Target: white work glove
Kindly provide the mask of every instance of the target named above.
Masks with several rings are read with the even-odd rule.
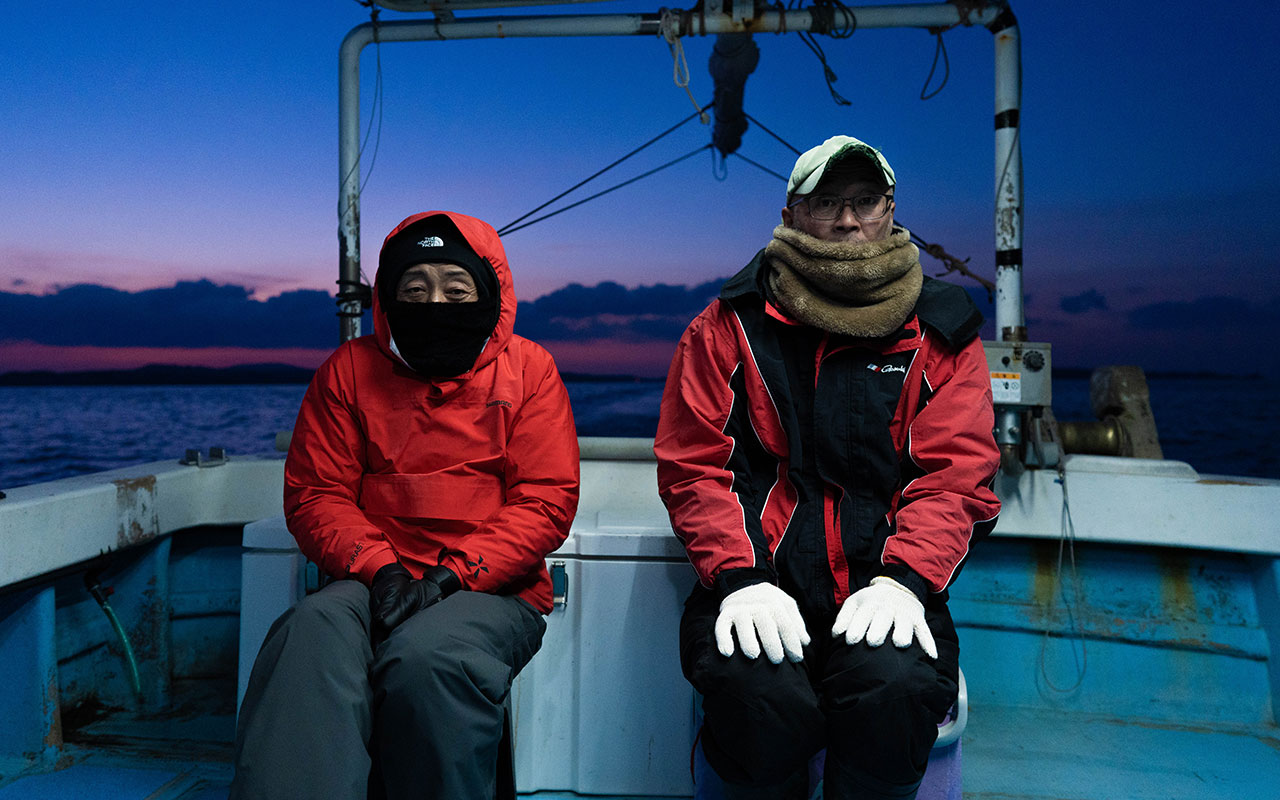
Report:
[[[937,649],[930,630],[926,624],[923,605],[912,591],[889,577],[880,576],[871,580],[871,585],[856,592],[846,599],[837,616],[832,631],[833,638],[842,635],[850,646],[864,639],[870,647],[878,647],[883,644],[889,631],[893,630],[893,644],[899,648],[908,648],[915,637],[930,658],[937,659]]]
[[[734,644],[732,632],[735,628],[743,655],[751,659],[758,658],[762,648],[770,663],[779,664],[785,657],[792,662],[799,662],[803,659],[802,647],[811,641],[795,600],[778,587],[770,583],[762,582],[733,591],[720,603],[720,612],[715,625],[715,635],[719,652],[727,658],[734,653]]]

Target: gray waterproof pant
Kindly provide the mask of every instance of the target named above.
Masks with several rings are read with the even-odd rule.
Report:
[[[361,799],[384,792],[387,800],[421,798],[493,800],[505,702],[514,678],[539,648],[546,625],[541,613],[519,598],[461,591],[407,619],[373,650],[370,643],[369,591],[361,582],[342,579],[305,598],[273,624],[256,659],[239,717],[235,750],[235,772],[230,795],[233,800]]]

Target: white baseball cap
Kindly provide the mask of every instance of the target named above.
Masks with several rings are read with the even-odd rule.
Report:
[[[885,183],[891,187],[896,185],[894,172],[879,150],[853,137],[837,135],[804,153],[798,158],[788,181],[787,194],[788,202],[794,195],[806,195],[812,192],[820,182],[828,166],[835,162],[860,155],[882,176]]]

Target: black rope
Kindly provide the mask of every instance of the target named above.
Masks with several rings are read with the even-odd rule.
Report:
[[[857,20],[852,10],[841,0],[814,0],[812,14],[820,32],[833,38],[842,39],[851,37],[857,31]],[[837,25],[836,18],[838,12],[843,20]]]
[[[603,174],[644,149],[663,138],[702,114],[711,105],[710,103],[625,155],[547,201],[519,217],[511,221],[498,230],[499,235],[519,229],[513,226],[538,212]]]
[[[810,49],[818,59],[822,67],[825,80],[834,102],[839,105],[852,106],[851,102],[838,93],[833,84],[839,79],[828,63],[824,51],[810,33],[802,31],[798,33],[801,39]]]
[[[941,245],[929,243],[913,231],[910,238],[918,243],[925,253],[942,262],[946,268],[944,272],[939,274],[939,278],[951,272],[957,272],[972,279],[983,287],[987,293],[988,302],[994,302],[995,284],[971,271],[968,267],[971,258],[960,259],[946,251]],[[902,226],[911,229],[902,220],[895,220]]]
[[[512,227],[513,223],[509,224],[498,231],[499,235],[506,235],[527,227],[581,205],[656,173],[666,168],[674,165],[712,147],[709,142],[684,155],[655,168],[595,194],[552,212],[519,225]]]
[[[744,113],[744,117],[770,135],[797,155],[801,155],[801,151],[782,138],[777,134],[765,126],[749,114]]]
[[[943,30],[934,31],[937,38],[937,45],[933,62],[928,76],[922,88],[920,98],[922,100],[928,100],[940,93],[948,82],[950,73],[949,60],[943,37]],[[944,75],[940,84],[933,92],[926,95],[927,88],[935,73],[940,52],[944,63]]]
[[[725,181],[728,177],[727,156],[722,153],[717,161],[717,152],[712,151],[712,175],[715,180],[719,182]]]
[[[852,10],[840,0],[816,0],[811,10],[817,30],[821,33],[836,39],[850,38],[857,29],[857,20]],[[850,106],[851,102],[837,92],[833,84],[839,79],[828,63],[824,50],[811,33],[806,31],[798,31],[800,38],[818,59],[822,67],[824,77],[833,100],[839,105]],[[841,23],[836,22],[837,13],[841,16]]]

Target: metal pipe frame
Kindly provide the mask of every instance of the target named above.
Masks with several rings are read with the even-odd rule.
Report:
[[[342,342],[361,335],[359,287],[360,278],[359,55],[371,43],[497,38],[661,35],[664,18],[677,36],[704,36],[722,33],[780,33],[804,31],[826,34],[833,24],[826,9],[808,8],[785,11],[759,8],[753,18],[736,20],[728,13],[673,9],[662,13],[443,18],[360,24],[351,30],[341,43],[339,61],[339,163],[340,170],[338,303]],[[858,29],[909,27],[943,29],[959,25],[987,27],[996,36],[996,161],[997,183],[996,231],[997,288],[996,321],[999,332],[1023,330],[1021,279],[1021,161],[1017,125],[1020,96],[1020,51],[1016,22],[1005,1],[974,5],[958,2],[911,5],[851,7]]]
[[[1022,244],[1023,210],[1022,167],[1019,130],[1021,91],[1020,39],[1016,18],[1007,7],[988,27],[995,39],[995,185],[996,339],[1003,341],[1026,341],[1022,277]],[[1016,408],[998,407],[996,411],[995,437],[1001,448],[1003,469],[1016,475],[1023,468],[1018,452],[1023,436],[1021,425],[1022,411]]]
[[[1020,41],[1016,19],[1007,9],[989,26],[995,38],[995,174],[996,198],[995,223],[996,245],[996,315],[997,339],[1004,341],[1026,341],[1022,281],[1022,244],[1023,210],[1022,168],[1019,130],[1021,90]]]

